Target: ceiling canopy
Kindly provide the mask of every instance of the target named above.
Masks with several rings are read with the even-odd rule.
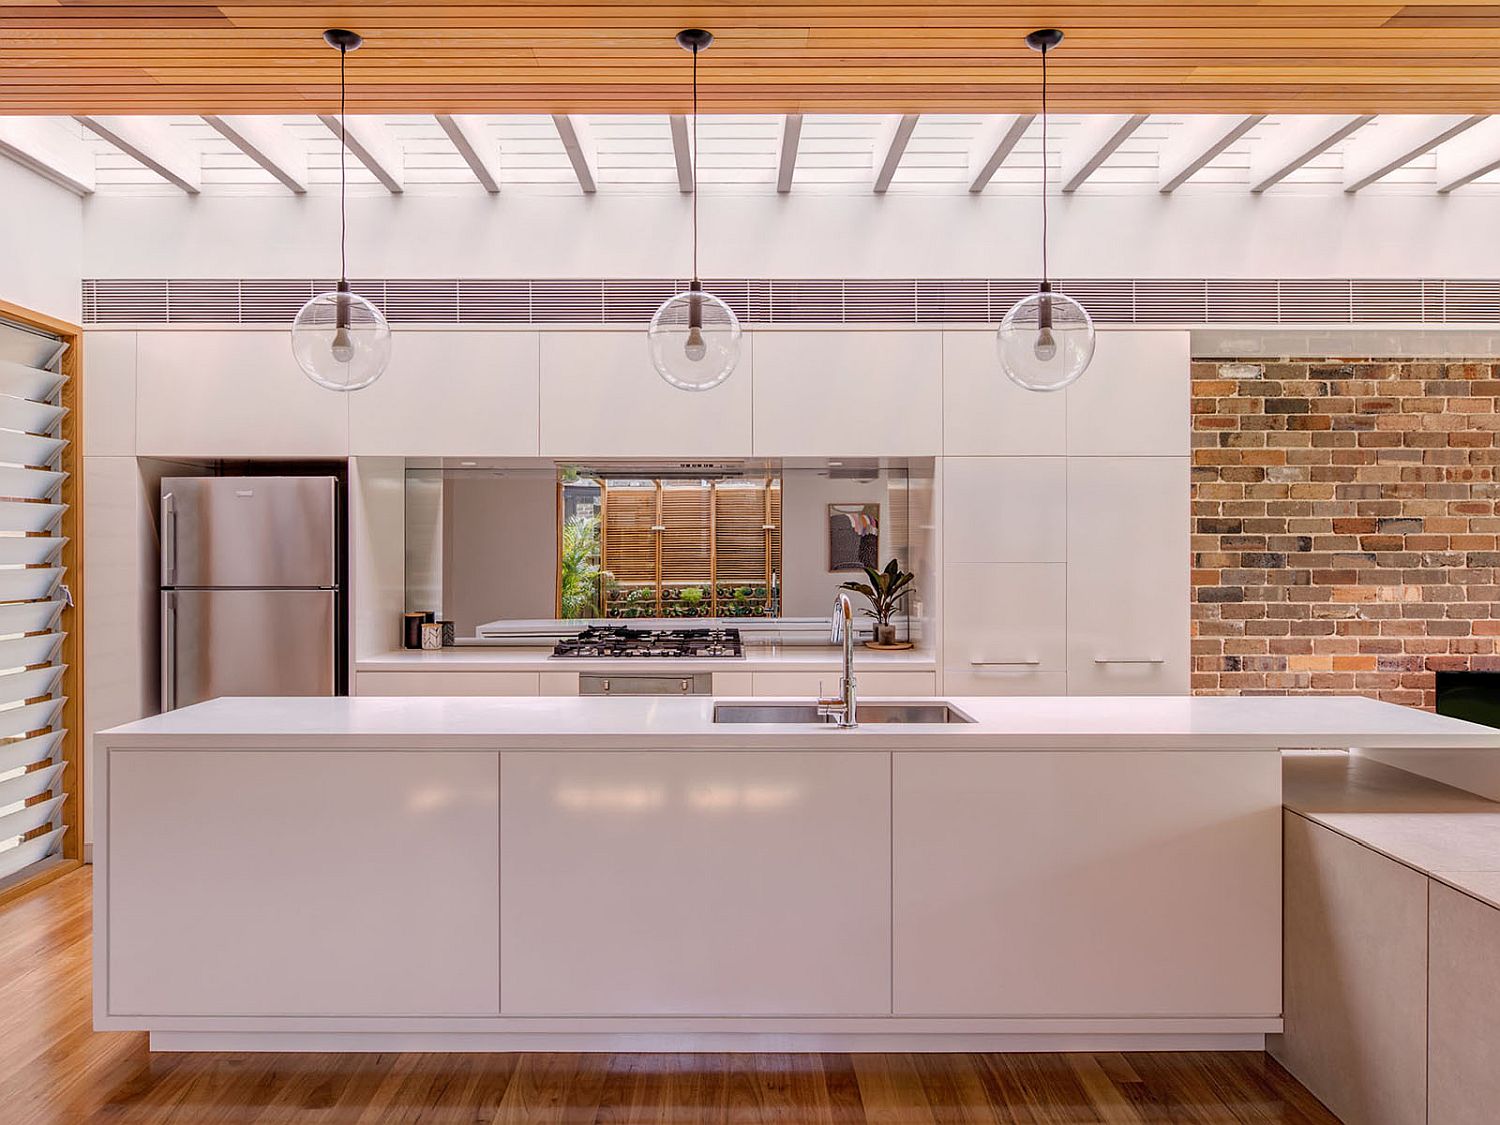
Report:
[[[400,0],[333,6],[291,0],[261,0],[251,5],[152,0],[22,0],[0,6],[0,114],[328,113],[337,106],[337,64],[320,36],[328,25],[345,25],[366,36],[366,46],[350,60],[351,111],[366,113],[681,113],[688,98],[682,54],[671,38],[686,23],[702,24],[718,36],[704,69],[703,109],[717,113],[902,112],[1006,113],[1036,109],[1038,68],[1021,38],[1041,23],[1057,24],[1068,35],[1052,67],[1056,108],[1074,112],[1474,113],[1500,111],[1500,3],[1399,4],[1335,0],[1024,4],[998,3],[712,2],[690,5],[645,2],[420,4]]]

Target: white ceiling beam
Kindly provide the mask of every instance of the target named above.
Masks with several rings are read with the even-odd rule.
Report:
[[[308,182],[307,151],[288,139],[278,119],[241,116],[222,116],[204,115],[203,120],[218,133],[295,194],[306,194]]]
[[[1380,116],[1372,128],[1364,131],[1350,142],[1344,153],[1344,192],[1354,193],[1386,176],[1484,120],[1484,115]]]
[[[1489,117],[1458,138],[1439,147],[1436,154],[1436,191],[1444,195],[1500,168],[1500,117]]]
[[[501,174],[497,150],[493,148],[485,134],[483,118],[469,115],[452,115],[438,114],[435,119],[486,192],[495,194],[500,192]]]
[[[1162,147],[1158,155],[1158,183],[1160,192],[1169,193],[1179,187],[1262,121],[1265,115],[1213,115],[1200,118],[1190,118]]]
[[[172,126],[162,120],[146,117],[109,117],[75,116],[77,120],[97,135],[188,194],[195,195],[201,192],[201,155],[188,148],[172,133]]]
[[[969,193],[981,193],[1009,156],[1034,120],[1034,114],[992,116],[981,130],[969,152],[968,165]]]
[[[586,124],[577,116],[562,114],[553,114],[552,119],[582,191],[587,195],[597,192],[597,181],[594,145]]]
[[[81,138],[52,119],[37,117],[0,117],[0,154],[32,172],[80,196],[85,196],[94,192],[96,183],[95,162],[93,154]]]
[[[777,193],[786,194],[791,191],[797,160],[803,119],[801,114],[784,116],[778,156],[777,175]]]
[[[1373,119],[1373,115],[1316,115],[1303,118],[1285,119],[1279,122],[1266,138],[1255,146],[1250,159],[1250,192],[1259,193],[1267,190],[1352,134]]]
[[[1061,154],[1061,190],[1067,194],[1075,191],[1145,122],[1148,114],[1132,115],[1108,115],[1087,123],[1077,137],[1064,148]]]
[[[391,194],[401,194],[404,190],[404,158],[400,148],[383,124],[365,117],[345,117],[342,131],[345,146]],[[336,115],[319,115],[319,119],[337,138],[341,133],[340,118]]]
[[[693,192],[695,185],[695,176],[694,155],[689,134],[688,122],[686,115],[670,115],[669,120],[677,178],[680,192],[687,194]]]
[[[874,154],[875,177],[872,190],[877,194],[884,194],[888,188],[907,148],[911,137],[919,119],[918,114],[907,114],[887,120],[877,139]]]

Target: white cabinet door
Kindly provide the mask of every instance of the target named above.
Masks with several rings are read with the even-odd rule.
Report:
[[[366,696],[534,696],[540,694],[540,674],[536,672],[443,671],[412,670],[387,672],[367,671],[357,673],[357,695]]]
[[[137,333],[91,329],[85,335],[84,345],[86,349],[88,408],[83,414],[83,454],[90,456],[109,455],[134,456],[136,452],[136,397],[137,393],[136,360]]]
[[[986,562],[1062,562],[1066,560],[1067,462],[1062,457],[950,457],[944,461],[943,493],[943,556],[947,563]]]
[[[1059,455],[1066,452],[1066,393],[1038,393],[1021,388],[1004,375],[998,359],[993,328],[986,329],[945,332],[943,337],[944,397],[944,452],[949,455]]]
[[[756,333],[755,454],[770,456],[901,456],[936,455],[942,448],[942,336],[936,332],[892,331],[769,330]]]
[[[313,385],[293,360],[289,332],[254,330],[193,331],[141,331],[137,338],[136,452],[143,456],[233,457],[342,457],[348,454],[350,396]]]
[[[107,793],[108,1011],[114,1015],[189,1016],[496,1016],[499,984],[498,753],[443,751],[116,751],[110,757]]]
[[[1186,331],[1100,330],[1094,360],[1082,377],[1063,392],[1067,399],[1067,452],[1072,455],[1187,455],[1190,451],[1190,338]]]
[[[753,694],[762,697],[813,697],[836,694],[842,671],[830,669],[822,672],[753,672]],[[932,671],[872,671],[861,667],[859,653],[857,649],[855,663],[858,693],[861,698],[874,697],[930,696],[935,693],[936,676]]]
[[[906,752],[893,755],[894,1013],[899,1016],[1169,1017],[1276,1017],[1281,1007],[1280,756],[1273,752]]]
[[[944,567],[942,652],[944,693],[964,695],[1024,695],[1063,694],[1066,689],[1066,565],[1054,564],[952,563]]]
[[[373,385],[350,396],[350,446],[355,455],[450,456],[534,456],[539,450],[539,344],[536,332],[406,331],[397,337],[388,371]]]
[[[745,333],[739,366],[724,384],[705,392],[686,392],[668,385],[656,372],[650,360],[646,334],[644,328],[627,331],[550,331],[541,335],[541,451],[542,456],[701,457],[750,456],[754,342],[752,334]]]
[[[507,752],[502,755],[502,1008],[505,1015],[888,1015],[890,1003],[889,760],[886,754],[854,752]]]
[[[1070,694],[1140,694],[1187,693],[1190,680],[1190,519],[1188,458],[1070,458],[1068,466],[1068,669]]]

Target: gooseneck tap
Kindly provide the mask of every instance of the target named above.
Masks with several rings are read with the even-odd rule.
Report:
[[[835,642],[842,642],[842,671],[839,696],[830,698],[820,698],[818,702],[818,715],[833,719],[836,725],[843,728],[857,727],[857,683],[853,668],[854,648],[854,614],[851,600],[847,594],[840,592],[834,604],[831,639]]]

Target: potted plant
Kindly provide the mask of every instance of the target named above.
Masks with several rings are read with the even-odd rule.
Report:
[[[892,558],[882,571],[868,566],[863,568],[869,581],[865,583],[851,581],[843,583],[840,589],[863,595],[871,604],[861,612],[876,619],[874,643],[876,647],[891,647],[896,645],[896,630],[891,621],[912,591],[914,573],[902,571],[897,559]]]

